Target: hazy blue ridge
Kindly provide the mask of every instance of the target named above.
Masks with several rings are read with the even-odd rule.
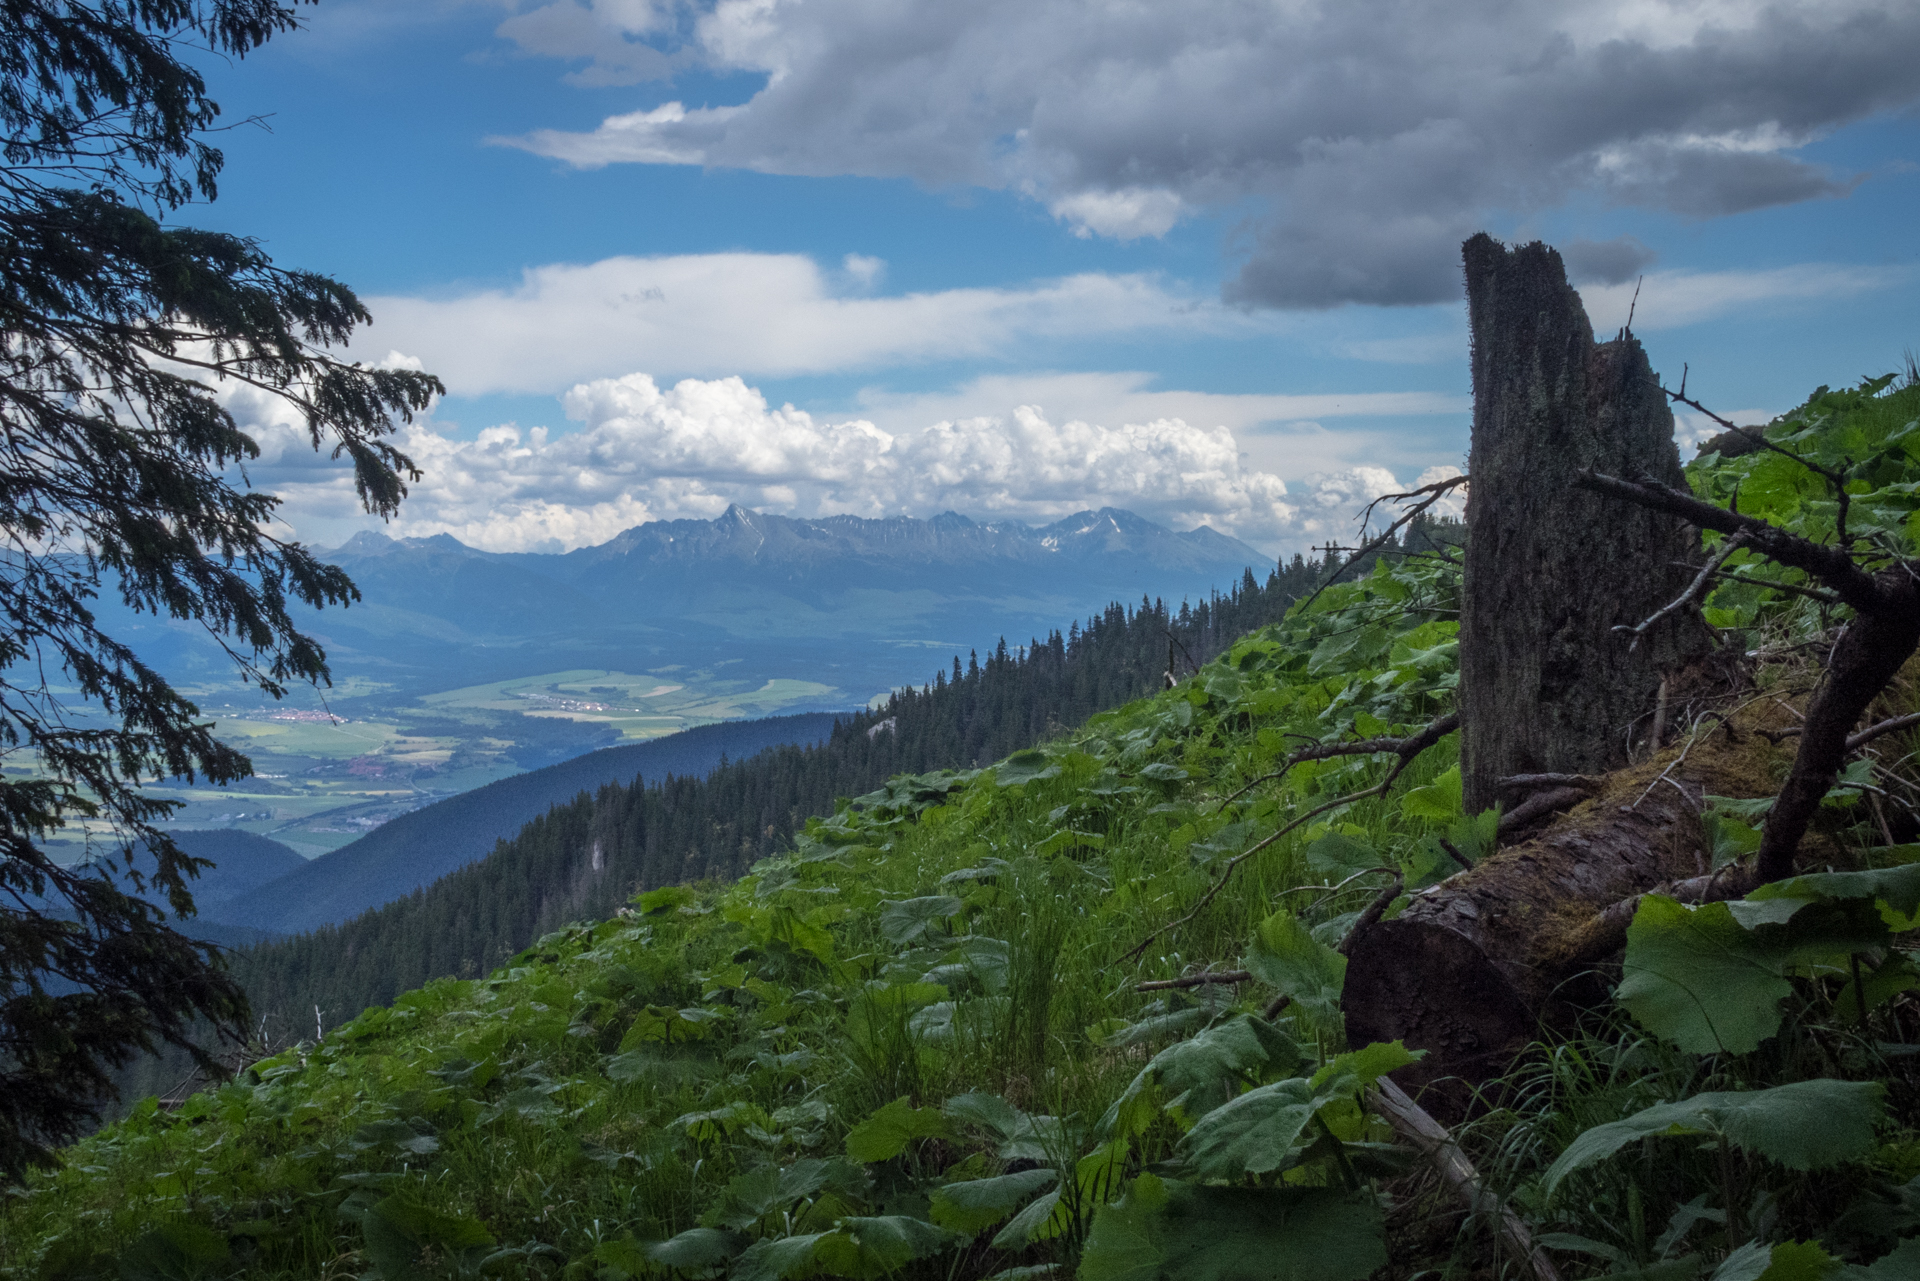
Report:
[[[830,733],[837,716],[828,712],[702,726],[648,742],[596,751],[553,766],[506,778],[398,817],[353,842],[222,903],[210,916],[223,924],[244,926],[272,933],[297,933],[340,922],[407,894],[489,854],[498,840],[509,837],[550,808],[609,784],[631,785],[635,778],[703,777],[726,760],[750,756],[768,747],[821,741]]]

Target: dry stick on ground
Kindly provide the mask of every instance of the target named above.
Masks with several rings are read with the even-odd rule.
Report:
[[[1403,493],[1384,495],[1372,501],[1362,513],[1363,527],[1375,507],[1383,502],[1403,500],[1428,495],[1425,499],[1401,516],[1382,534],[1357,550],[1335,569],[1307,598],[1300,608],[1303,612],[1350,567],[1367,555],[1385,546],[1397,532],[1430,508],[1451,490],[1468,482],[1470,477],[1463,474]]]
[[[1174,979],[1142,982],[1136,985],[1136,991],[1148,991],[1189,988],[1214,984],[1231,985],[1251,981],[1254,977],[1250,972],[1243,970],[1207,972]]]
[[[1442,1180],[1460,1196],[1473,1214],[1498,1214],[1498,1238],[1515,1262],[1532,1273],[1536,1281],[1559,1281],[1558,1274],[1544,1252],[1535,1245],[1523,1221],[1511,1208],[1501,1204],[1484,1186],[1480,1176],[1448,1130],[1423,1109],[1388,1077],[1382,1077],[1368,1095],[1368,1105],[1431,1161]]]
[[[1372,740],[1384,745],[1373,749],[1377,752],[1393,752],[1398,758],[1378,784],[1331,800],[1300,815],[1226,863],[1214,882],[1187,914],[1155,930],[1121,956],[1121,962],[1130,961],[1142,953],[1155,939],[1184,925],[1205,909],[1224,886],[1237,866],[1320,814],[1367,798],[1386,794],[1398,777],[1419,754],[1459,727],[1459,715],[1451,713],[1438,719],[1417,734],[1398,740]]]
[[[1874,574],[1860,567],[1845,549],[1817,543],[1761,520],[1724,509],[1652,479],[1624,480],[1587,470],[1579,474],[1578,484],[1623,501],[1674,515],[1698,527],[1728,534],[1747,533],[1749,549],[1778,563],[1811,574],[1856,612],[1833,647],[1805,715],[1795,762],[1766,820],[1756,868],[1759,883],[1791,877],[1799,843],[1845,760],[1853,727],[1920,644],[1920,578],[1912,561],[1900,561]]]

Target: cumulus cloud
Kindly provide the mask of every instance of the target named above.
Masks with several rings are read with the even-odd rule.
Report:
[[[1199,0],[1173,7],[1112,0],[908,0],[880,6],[864,0],[721,0],[679,24],[671,41],[647,33],[610,0],[542,7],[541,23],[501,29],[528,50],[584,49],[574,26],[602,15],[609,39],[650,41],[715,71],[763,74],[765,84],[744,103],[689,107],[679,103],[609,117],[590,132],[547,130],[500,141],[584,167],[629,162],[713,165],[793,175],[906,177],[933,186],[972,185],[1025,191],[1082,234],[1124,237],[1161,235],[1191,210],[1256,207],[1246,260],[1226,291],[1238,303],[1297,308],[1448,301],[1458,295],[1458,243],[1486,222],[1552,206],[1575,194],[1702,218],[1846,192],[1852,179],[1804,161],[1795,151],[1846,123],[1912,104],[1920,93],[1920,7],[1890,0],[1606,0],[1580,5],[1470,0],[1439,7],[1389,0],[1344,4]]]
[[[1084,338],[1143,332],[1227,333],[1247,330],[1253,321],[1145,275],[1083,274],[1017,288],[971,288],[888,296],[866,296],[885,271],[880,259],[850,254],[834,273],[804,255],[741,253],[614,258],[587,264],[554,264],[526,270],[517,286],[442,298],[380,297],[367,299],[376,322],[364,341],[377,351],[396,345],[418,356],[460,396],[499,392],[552,392],[633,364],[641,352],[654,367],[690,374],[796,374],[1001,354],[1024,340],[1053,337]],[[859,294],[849,297],[833,287],[840,274]]]
[[[1279,475],[1247,464],[1233,430],[1164,417],[1109,426],[1078,419],[1058,421],[1037,404],[890,431],[865,418],[837,420],[769,403],[740,377],[684,380],[664,389],[646,374],[579,383],[562,397],[572,431],[501,424],[459,441],[416,422],[399,440],[423,471],[390,532],[403,535],[451,534],[471,545],[494,550],[560,550],[602,542],[628,527],[658,518],[713,518],[730,503],[791,515],[927,516],[950,508],[977,517],[1044,522],[1090,507],[1121,506],[1181,530],[1205,524],[1271,548],[1302,548],[1318,537],[1350,538],[1356,510],[1378,494],[1398,488],[1393,471],[1378,465],[1324,467],[1300,476],[1292,489]],[[230,402],[264,443],[254,481],[288,498],[282,516],[300,535],[319,542],[338,539],[355,526],[349,477],[312,452],[285,409],[242,388]]]

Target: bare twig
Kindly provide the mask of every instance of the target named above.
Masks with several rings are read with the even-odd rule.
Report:
[[[1136,991],[1148,991],[1190,988],[1214,984],[1231,985],[1251,981],[1254,976],[1246,970],[1209,972],[1167,980],[1159,980],[1143,982],[1136,985]]]
[[[1382,502],[1403,500],[1428,495],[1425,499],[1401,516],[1382,534],[1354,553],[1334,570],[1307,598],[1300,608],[1303,613],[1320,594],[1335,583],[1347,568],[1355,564],[1366,555],[1385,546],[1399,530],[1429,509],[1451,490],[1469,481],[1469,475],[1462,474],[1404,493],[1384,495],[1372,501],[1362,513],[1363,527],[1375,507]]]
[[[1749,548],[1783,565],[1805,571],[1821,581],[1845,603],[1865,613],[1883,610],[1893,603],[1884,587],[1841,549],[1820,544],[1759,519],[1722,508],[1652,478],[1625,480],[1584,469],[1577,473],[1577,484],[1612,497],[1676,516],[1695,526],[1731,535],[1747,530]]]
[[[1372,755],[1399,751],[1407,740],[1395,738],[1372,738],[1332,743],[1313,743],[1292,753],[1278,769],[1254,779],[1222,801],[1214,812],[1219,813],[1261,784],[1283,778],[1294,766],[1306,761],[1360,755]],[[1452,722],[1442,735],[1458,728],[1458,716],[1454,715],[1441,720]]]
[[[1477,1171],[1448,1130],[1410,1098],[1390,1077],[1382,1077],[1368,1093],[1368,1106],[1385,1119],[1432,1163],[1440,1177],[1467,1205],[1471,1213],[1497,1216],[1499,1240],[1517,1264],[1530,1271],[1536,1281],[1559,1281],[1558,1274],[1542,1249],[1536,1246],[1520,1216],[1487,1190]]]
[[[1212,884],[1187,914],[1151,932],[1120,958],[1124,963],[1140,955],[1157,938],[1178,928],[1195,918],[1217,895],[1239,865],[1320,814],[1372,797],[1385,795],[1399,776],[1418,755],[1459,727],[1458,713],[1451,713],[1438,719],[1418,733],[1401,740],[1372,740],[1383,744],[1376,752],[1394,752],[1398,758],[1379,783],[1329,801],[1299,815],[1225,864]]]
[[[1920,725],[1920,712],[1887,719],[1848,737],[1845,749],[1850,753],[1859,749],[1880,736]]]
[[[1501,816],[1497,826],[1498,835],[1504,836],[1521,829],[1543,816],[1571,806],[1589,798],[1592,794],[1591,790],[1583,787],[1560,787],[1535,792],[1511,811]]]
[[[1714,575],[1726,561],[1749,541],[1750,536],[1745,530],[1729,536],[1715,554],[1707,562],[1680,596],[1635,626],[1620,625],[1613,628],[1614,632],[1629,632],[1633,638],[1629,646],[1629,653],[1636,648],[1649,629],[1667,617],[1695,602],[1704,594]]]

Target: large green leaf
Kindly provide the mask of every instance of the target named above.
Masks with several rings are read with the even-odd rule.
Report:
[[[1190,1121],[1204,1115],[1265,1075],[1292,1073],[1304,1060],[1298,1045],[1263,1019],[1242,1014],[1162,1050],[1136,1077],[1125,1095],[1130,1099],[1156,1080],[1172,1106]]]
[[[777,1281],[809,1275],[814,1271],[814,1249],[827,1233],[804,1235],[759,1240],[749,1247],[734,1261],[728,1272],[729,1281]]]
[[[1303,1078],[1292,1078],[1250,1090],[1202,1116],[1180,1144],[1180,1153],[1189,1172],[1203,1180],[1234,1180],[1291,1166],[1301,1147],[1300,1137],[1325,1099]]]
[[[994,1177],[947,1184],[934,1190],[931,1196],[931,1216],[936,1224],[957,1232],[975,1234],[1004,1219],[1029,1198],[1041,1191],[1056,1186],[1059,1181],[1058,1171],[1050,1168],[1040,1168]]]
[[[1252,947],[1247,958],[1248,968],[1259,978],[1293,999],[1294,1003],[1322,1024],[1330,1025],[1337,1019],[1347,961],[1345,957],[1312,937],[1310,930],[1291,913],[1283,910],[1270,915],[1257,927]]]
[[[1369,1195],[1351,1196],[1323,1188],[1254,1189],[1214,1187],[1165,1181],[1150,1174],[1140,1176],[1120,1204],[1102,1207],[1094,1220],[1080,1264],[1079,1281],[1303,1281],[1361,1281],[1387,1263],[1379,1204]]]
[[[846,1150],[849,1156],[863,1162],[883,1161],[898,1156],[914,1141],[933,1137],[950,1138],[955,1137],[946,1119],[937,1108],[914,1109],[905,1095],[877,1110],[850,1130],[846,1139]]]
[[[945,923],[965,909],[961,900],[953,896],[938,895],[883,903],[879,915],[879,922],[883,935],[898,946],[944,940],[951,932]]]
[[[447,1254],[494,1244],[492,1235],[478,1220],[448,1214],[432,1209],[405,1195],[395,1193],[370,1207],[360,1218],[366,1251],[381,1276],[393,1281],[427,1275],[420,1265],[421,1250],[430,1247]]]
[[[1867,1158],[1875,1149],[1874,1127],[1882,1120],[1884,1087],[1878,1083],[1814,1079],[1759,1091],[1702,1093],[1680,1101],[1657,1104],[1620,1121],[1604,1124],[1582,1132],[1548,1170],[1542,1190],[1549,1197],[1568,1174],[1608,1157],[1630,1143],[1654,1136],[1711,1136],[1796,1170],[1809,1170]]]
[[[1690,907],[1664,895],[1644,895],[1628,933],[1623,977],[1615,997],[1644,1027],[1692,1053],[1749,1052],[1779,1030],[1779,1002],[1793,990],[1784,974],[1785,958],[1780,949],[1766,944],[1738,922],[1725,902]]]
[[[887,1275],[913,1260],[937,1253],[958,1242],[956,1237],[931,1223],[901,1215],[874,1217],[851,1217],[840,1220],[835,1231],[821,1236],[813,1245],[812,1260],[831,1276],[867,1281]]]

